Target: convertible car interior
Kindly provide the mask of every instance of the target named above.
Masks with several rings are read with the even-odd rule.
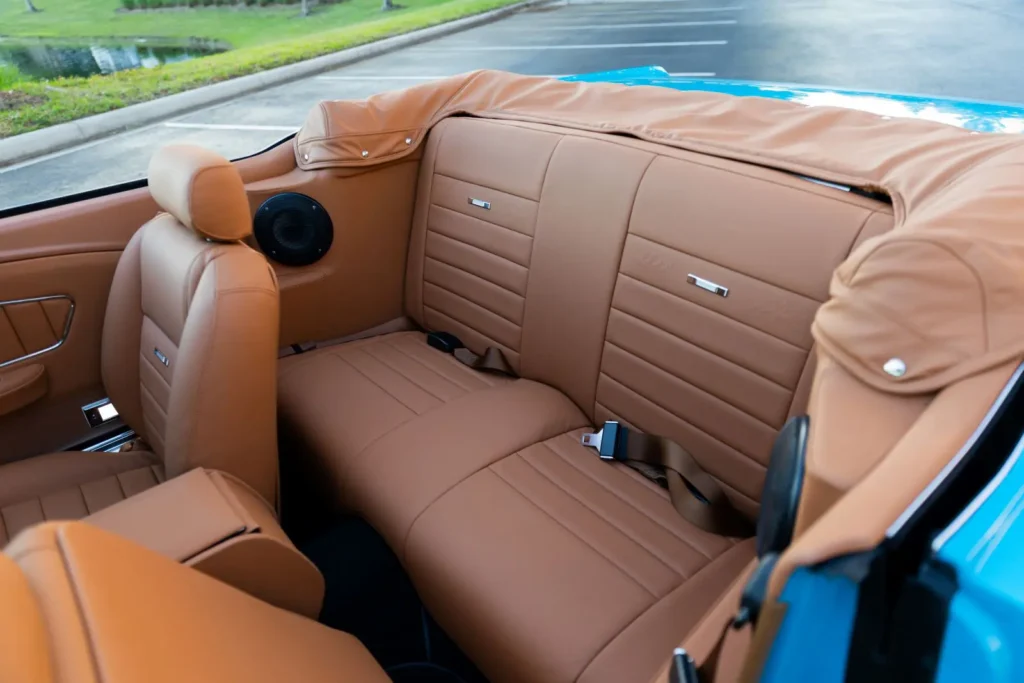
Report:
[[[519,76],[485,70],[355,101],[324,101],[295,136],[255,156],[231,162],[196,146],[166,146],[151,161],[147,185],[13,213],[0,221],[0,615],[0,678],[6,681],[381,681],[587,683],[689,683],[680,660],[691,660],[701,681],[756,681],[786,616],[782,591],[793,571],[872,548],[971,437],[1024,357],[1024,323],[1007,303],[1020,298],[1020,179],[1022,145],[936,123],[761,99]]]

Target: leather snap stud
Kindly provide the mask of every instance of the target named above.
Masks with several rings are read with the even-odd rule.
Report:
[[[890,358],[883,366],[883,371],[890,376],[898,378],[903,376],[906,374],[907,368],[906,364],[901,358]]]
[[[369,152],[367,150],[363,150],[361,154],[361,155],[363,158],[367,158],[369,156]]]

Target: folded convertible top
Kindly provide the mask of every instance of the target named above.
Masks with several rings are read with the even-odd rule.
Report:
[[[830,288],[831,300],[819,309],[812,331],[821,349],[860,380],[880,390],[900,394],[931,392],[1024,355],[1024,136],[973,133],[934,122],[884,117],[864,112],[829,107],[813,108],[790,102],[652,87],[570,82],[491,71],[478,71],[356,101],[325,101],[312,111],[295,140],[297,163],[303,169],[373,166],[407,157],[421,144],[431,127],[446,117],[460,115],[544,124],[600,133],[626,135],[675,148],[751,163],[887,194],[894,205],[895,230],[864,243],[836,270]]]

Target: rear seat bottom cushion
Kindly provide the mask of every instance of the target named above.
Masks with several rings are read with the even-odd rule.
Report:
[[[714,536],[691,526],[676,513],[665,492],[626,467],[605,463],[579,444],[580,429],[531,445],[478,471],[440,497],[414,522],[405,547],[405,564],[432,613],[492,680],[545,683],[645,681],[654,675],[672,651],[753,557],[753,543]]]
[[[324,482],[330,490],[341,491],[346,480],[346,466],[357,455],[377,440],[404,424],[460,397],[511,381],[506,378],[475,372],[449,356],[429,347],[422,332],[399,332],[320,349],[281,359],[279,374],[279,412],[284,427],[292,437],[299,439],[315,470],[329,480]]]

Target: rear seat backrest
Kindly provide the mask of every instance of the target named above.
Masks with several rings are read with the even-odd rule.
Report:
[[[512,128],[498,128],[499,136],[490,124],[473,120],[446,121],[433,131],[425,152],[418,192],[407,279],[407,309],[425,328],[451,331],[472,347],[497,345],[518,370],[524,307],[539,201],[548,161],[560,137]],[[489,203],[487,207],[473,205],[472,200]]]
[[[790,415],[803,411],[810,377],[811,319],[827,295],[831,273],[858,242],[892,227],[890,207],[780,172],[635,141],[543,126],[459,118],[445,120],[433,129],[423,158],[407,275],[407,312],[427,328],[453,332],[477,352],[490,345],[501,347],[521,376],[552,385],[567,394],[595,422],[618,418],[645,431],[670,437],[691,451],[708,471],[722,481],[738,506],[754,513],[774,435]],[[690,273],[728,288],[725,298],[686,282]]]

